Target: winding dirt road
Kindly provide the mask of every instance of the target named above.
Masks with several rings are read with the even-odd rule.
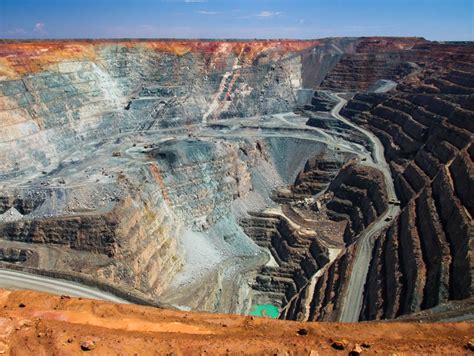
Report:
[[[67,295],[77,297],[93,299],[126,304],[130,303],[125,300],[108,293],[74,282],[53,278],[17,271],[0,269],[0,288],[24,290],[31,290],[50,293],[60,295]]]
[[[389,204],[385,212],[362,232],[358,239],[356,253],[349,279],[349,283],[346,294],[343,299],[342,308],[339,318],[340,322],[354,322],[358,321],[362,305],[363,292],[374,245],[374,239],[377,235],[391,224],[394,217],[398,215],[400,211],[400,207],[393,204]],[[331,111],[332,116],[362,133],[370,140],[372,147],[372,156],[373,162],[360,162],[377,168],[383,173],[388,199],[398,201],[389,166],[385,159],[383,146],[379,139],[371,132],[354,124],[339,114],[340,110],[348,102],[337,94],[333,94],[333,96],[339,102]]]

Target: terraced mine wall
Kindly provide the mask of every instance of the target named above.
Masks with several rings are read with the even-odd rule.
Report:
[[[256,298],[262,301],[268,300],[274,303],[277,301],[280,308],[286,306],[289,300],[307,283],[309,278],[328,262],[328,252],[326,247],[317,241],[317,234],[300,234],[293,223],[283,216],[271,214],[254,214],[249,218],[242,220],[245,233],[253,238],[258,245],[269,250],[277,265],[262,267],[257,275],[253,289],[258,292]]]
[[[298,56],[291,58],[286,53],[314,44],[312,42],[280,43],[263,42],[259,51],[258,46],[235,43],[226,44],[185,42],[103,43],[54,43],[32,43],[2,44],[2,54],[6,60],[0,74],[3,79],[0,89],[2,101],[1,153],[10,150],[10,154],[2,156],[3,168],[1,177],[6,178],[34,173],[50,166],[58,165],[74,145],[122,133],[149,130],[200,123],[211,115],[205,109],[209,105],[213,108],[212,117],[250,116],[260,113],[290,111],[296,99],[292,88],[301,85],[301,60]],[[276,64],[276,60],[285,56],[289,58]]]
[[[351,244],[360,233],[385,211],[388,205],[388,201],[382,174],[376,168],[353,165],[346,165],[339,173],[331,183],[329,187],[329,191],[333,192],[333,198],[327,203],[328,212],[328,216],[336,221],[344,219],[350,222],[347,226],[344,237],[346,244]]]
[[[292,192],[302,194],[313,195],[325,190],[330,183],[334,178],[341,167],[341,161],[324,159],[324,157],[314,157],[305,164],[304,170],[299,173],[295,182],[292,188]]]
[[[176,233],[179,232],[179,223],[171,221],[166,215],[166,208],[160,204],[161,197],[157,197],[155,192],[137,197],[133,199],[129,196],[120,196],[120,203],[116,204],[110,212],[82,214],[57,215],[53,217],[39,215],[37,210],[31,218],[27,213],[17,220],[2,223],[0,230],[6,241],[11,241],[14,247],[16,242],[21,244],[20,254],[28,256],[34,253],[25,247],[29,245],[34,250],[34,245],[44,245],[59,249],[64,248],[66,252],[49,255],[42,250],[35,253],[40,255],[36,267],[47,269],[55,265],[60,269],[69,267],[73,270],[107,280],[125,288],[129,286],[145,294],[157,294],[167,286],[174,273],[181,268],[183,258],[177,247]],[[93,260],[87,260],[88,255],[104,256]],[[151,205],[146,201],[154,201],[155,205]],[[158,258],[159,253],[163,256]]]
[[[172,305],[207,311],[246,313],[256,304],[273,304],[280,309],[280,318],[304,320],[338,320],[343,306],[360,236],[393,204],[400,204],[401,212],[375,238],[359,320],[390,319],[472,296],[472,188],[474,67],[473,48],[468,44],[434,43],[418,38],[344,38],[309,41],[76,41],[0,43],[0,260],[19,268],[78,276]],[[389,201],[381,170],[367,159],[372,146],[363,133],[329,113],[336,101],[329,91],[348,92],[351,99],[340,114],[375,134],[382,142],[399,201]],[[298,108],[299,89],[325,89]],[[398,82],[396,90],[391,83],[382,91],[379,80]],[[380,93],[370,93],[375,84]],[[287,113],[297,110],[300,116]]]
[[[417,69],[416,61],[420,59],[421,54],[411,49],[419,44],[423,45],[426,41],[420,38],[390,39],[372,39],[368,38],[361,41],[356,44],[353,52],[347,52],[343,54],[341,58],[330,72],[326,76],[319,87],[326,89],[344,91],[365,91],[379,79],[387,79],[397,81],[402,79],[413,71]],[[401,49],[410,49],[405,51]]]
[[[384,212],[388,204],[384,181],[379,171],[374,168],[360,165],[353,161],[349,161],[346,165],[342,167],[326,189],[330,197],[326,204],[326,214],[328,219],[345,222],[345,229],[343,235],[343,246],[347,247],[340,252],[338,257],[330,261],[327,253],[323,258],[324,264],[316,265],[319,267],[310,274],[293,295],[281,317],[289,319],[304,320],[336,321],[340,310],[353,258],[358,235],[380,215]],[[313,246],[312,251],[321,252],[320,246]]]
[[[319,81],[330,68],[331,56],[322,62],[308,62],[308,54],[316,45],[318,53],[334,47],[329,40],[317,41],[206,42],[192,41],[101,41],[6,43],[1,44],[0,91],[1,214],[0,225],[3,261],[33,268],[40,272],[57,271],[90,277],[128,291],[135,290],[150,298],[169,299],[200,310],[241,312],[248,309],[245,289],[227,288],[227,280],[239,280],[249,257],[259,252],[257,260],[263,260],[262,253],[240,228],[236,218],[244,207],[261,206],[270,202],[269,193],[275,186],[293,182],[307,158],[318,152],[322,146],[293,138],[270,137],[262,140],[241,138],[220,138],[211,129],[201,140],[195,130],[217,120],[292,111],[297,102],[297,90],[302,87],[304,67],[310,65],[320,67]],[[194,256],[197,244],[188,238],[197,232],[205,233],[207,247],[200,246],[204,257]],[[219,268],[229,263],[234,260],[240,266],[232,276]],[[224,293],[224,289],[235,291],[242,306]],[[188,294],[182,286],[203,286]],[[353,40],[348,39],[337,42],[349,48]],[[201,301],[195,303],[188,298],[202,295]],[[296,274],[298,264],[290,261]],[[256,167],[267,169],[265,176]]]
[[[465,180],[464,190],[472,186],[472,159],[468,152],[472,144],[472,132],[451,122],[439,109],[444,102],[454,113],[455,108],[439,97],[423,96],[402,96],[385,102],[380,105],[386,105],[404,114],[404,104],[413,105],[416,109],[411,109],[405,121],[414,120],[415,130],[401,126],[395,121],[399,115],[386,115],[384,110],[375,108],[373,121],[389,120],[388,125],[394,129],[381,130],[379,125],[374,123],[382,136],[397,132],[393,140],[398,145],[387,149],[387,154],[399,159],[392,169],[395,173],[395,184],[400,194],[403,211],[397,223],[399,228],[392,232],[399,243],[398,263],[403,274],[401,280],[403,288],[399,288],[396,294],[406,294],[400,302],[398,313],[405,314],[434,306],[449,299],[464,299],[472,294],[472,277],[471,242],[473,237],[471,212],[465,202],[468,196],[459,194],[457,179]],[[374,256],[373,265],[384,264],[379,256]],[[368,311],[368,318],[375,311]],[[468,114],[460,106],[459,111]],[[417,135],[421,130],[425,135]],[[397,259],[396,255],[391,257],[392,260]],[[373,119],[368,119],[369,126]],[[456,161],[458,166],[452,165]],[[412,144],[404,144],[408,141]]]
[[[384,144],[386,157],[390,160],[396,189],[401,201],[402,212],[389,229],[377,239],[365,288],[361,320],[386,319],[427,309],[452,300],[469,298],[472,294],[473,248],[472,206],[470,196],[474,177],[472,160],[473,144],[473,67],[465,61],[473,56],[471,47],[452,48],[446,46],[447,54],[437,59],[438,63],[427,67],[415,77],[409,78],[397,87],[397,91],[386,94],[357,94],[341,113],[368,128],[377,135]]]

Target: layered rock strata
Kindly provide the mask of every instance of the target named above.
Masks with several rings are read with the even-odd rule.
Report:
[[[472,256],[473,236],[472,209],[470,195],[474,178],[472,161],[473,129],[471,123],[474,117],[471,104],[474,87],[469,79],[474,68],[466,63],[474,55],[469,47],[458,47],[446,46],[447,53],[416,75],[408,78],[388,95],[357,94],[342,113],[373,131],[384,144],[386,157],[390,161],[396,189],[401,201],[402,213],[388,230],[380,236],[375,245],[368,277],[366,282],[361,320],[393,318],[433,307],[451,300],[468,298],[472,293],[473,260]],[[441,48],[436,47],[430,51],[437,51]]]
[[[344,222],[345,228],[343,235],[345,248],[334,258],[325,262],[331,262],[320,267],[318,271],[313,273],[297,291],[287,305],[282,317],[289,319],[306,320],[336,321],[338,316],[346,289],[353,259],[356,251],[356,243],[358,235],[384,212],[388,204],[384,181],[381,172],[374,168],[368,166],[360,165],[353,161],[349,161],[345,166],[341,168],[327,189],[328,198],[325,204],[326,209],[325,214],[327,219]]]
[[[218,231],[236,242],[223,242],[222,258],[238,254],[254,253],[255,249],[238,230],[231,213],[231,201],[242,198],[252,189],[248,170],[253,158],[241,159],[240,148],[249,151],[247,142],[201,141],[188,136],[195,126],[219,119],[290,111],[296,104],[296,91],[302,83],[302,49],[318,45],[319,41],[259,41],[255,42],[171,41],[55,41],[49,42],[7,42],[0,45],[0,189],[0,229],[3,261],[50,271],[70,272],[76,276],[86,276],[128,290],[135,290],[151,298],[161,295],[188,263],[189,257],[182,246],[185,230]]]
[[[282,319],[337,320],[346,294],[359,236],[379,218],[390,204],[401,204],[401,214],[375,237],[359,320],[389,319],[470,297],[472,290],[472,190],[474,66],[472,45],[455,43],[434,43],[418,38],[346,38],[309,41],[71,41],[0,43],[0,259],[4,265],[87,278],[147,297],[199,310],[246,313],[252,304],[271,303],[280,307]],[[329,91],[312,94],[310,88],[357,92],[340,114],[375,134],[383,144],[399,200],[389,201],[381,172],[367,159],[372,148],[366,135],[329,113],[336,100]],[[298,108],[299,115],[288,113]],[[299,105],[302,96],[307,105]],[[392,81],[399,83],[394,91]]]

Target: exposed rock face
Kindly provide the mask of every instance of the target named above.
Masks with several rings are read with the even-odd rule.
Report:
[[[375,237],[359,320],[390,319],[472,296],[473,187],[474,50],[470,44],[434,43],[418,38],[345,38],[308,41],[73,41],[0,43],[0,260],[3,264],[65,274],[79,279],[85,277],[149,298],[199,310],[245,313],[254,305],[269,303],[279,307],[281,318],[307,320],[337,320],[346,294],[360,235],[384,214],[389,204],[400,204],[401,213]],[[336,100],[328,91],[357,92],[340,114],[375,134],[382,142],[399,201],[389,201],[383,173],[370,160],[371,145],[367,135],[330,113]],[[361,93],[377,86],[376,93]]]
[[[307,320],[336,321],[343,299],[352,261],[354,257],[357,236],[385,210],[387,205],[387,200],[384,182],[381,174],[376,168],[358,165],[354,162],[348,162],[338,173],[328,187],[329,198],[326,204],[326,213],[327,219],[344,222],[345,228],[343,235],[344,241],[347,247],[334,260],[325,259],[325,264],[319,267],[318,273],[308,276],[305,284],[301,285],[290,301],[283,316],[288,319]]]
[[[391,318],[433,307],[449,300],[468,298],[472,293],[473,258],[472,251],[474,238],[471,201],[468,197],[474,178],[472,158],[473,134],[472,120],[474,116],[471,104],[474,87],[470,80],[474,67],[464,62],[474,59],[473,50],[468,46],[434,46],[419,46],[415,49],[429,54],[434,61],[416,74],[408,77],[389,95],[375,95],[357,94],[344,110],[343,114],[364,125],[375,133],[384,144],[386,157],[391,161],[395,184],[403,209],[401,214],[387,232],[380,237],[376,244],[365,289],[364,305],[360,318],[364,320]]]
[[[222,118],[290,111],[296,104],[296,91],[302,83],[302,58],[298,53],[305,48],[318,45],[318,41],[205,42],[191,41],[110,41],[3,43],[0,48],[0,147],[2,191],[0,201],[0,230],[2,238],[2,260],[12,263],[18,262],[46,270],[60,270],[83,274],[125,289],[135,289],[150,297],[161,295],[186,262],[180,241],[185,229],[204,230],[221,229],[222,221],[229,221],[228,231],[238,228],[231,215],[231,201],[244,198],[252,188],[249,169],[261,155],[241,155],[241,149],[248,153],[255,149],[255,143],[184,139],[192,127],[183,126],[210,122]],[[224,254],[242,254],[257,249],[251,246],[236,248]],[[40,256],[35,260],[29,257],[28,245]],[[242,234],[226,231],[227,235],[242,239]]]
[[[335,38],[333,39],[329,39],[321,40],[318,46],[307,49],[303,53],[303,86],[306,88],[318,88],[327,75],[341,59],[345,53],[354,53],[359,39],[349,38]]]
[[[422,44],[427,41],[419,38],[393,39],[362,38],[357,44],[354,53],[347,53],[343,55],[341,59],[325,78],[321,85],[322,88],[349,91],[367,90],[374,82],[380,79],[400,80],[416,69],[418,66],[412,63],[414,58],[418,58],[419,54],[410,50],[418,44]]]
[[[165,193],[169,200],[171,206],[182,219],[191,217],[196,229],[209,227],[231,212],[229,202],[240,196],[245,196],[251,188],[250,175],[247,169],[247,165],[239,158],[239,145],[228,143],[220,145],[198,140],[190,140],[186,141],[169,141],[151,151],[150,155],[157,159],[156,176],[162,179]]]
[[[388,202],[382,175],[377,169],[365,166],[359,166],[355,164],[348,164],[339,173],[331,183],[329,187],[329,191],[334,193],[332,199],[327,203],[328,215],[336,221],[343,219],[349,220],[345,234],[345,242],[348,244],[353,243],[356,236],[386,210]]]
[[[228,116],[251,116],[257,114],[290,111],[296,100],[294,90],[301,86],[301,58],[289,56],[294,52],[313,45],[318,42],[269,42],[253,43],[229,42],[163,42],[92,42],[24,43],[2,44],[0,55],[5,58],[0,69],[2,105],[1,122],[1,153],[10,150],[10,154],[2,156],[3,168],[0,176],[6,178],[29,174],[59,164],[74,145],[122,133],[186,125]]]
[[[325,189],[333,179],[341,166],[341,162],[334,160],[328,160],[321,157],[314,157],[307,162],[302,172],[300,172],[293,187],[293,191],[296,193],[305,193],[309,195],[313,195],[318,193]]]
[[[310,158],[306,163],[289,190],[285,190],[274,193],[274,199],[282,204],[277,208],[269,209],[264,212],[252,212],[249,217],[241,219],[240,223],[246,234],[252,238],[257,244],[271,254],[272,260],[258,271],[253,288],[255,292],[254,298],[261,303],[273,302],[278,304],[281,309],[285,310],[302,289],[306,287],[314,274],[324,267],[343,245],[342,238],[345,222],[333,222],[327,219],[326,212],[318,211],[322,204],[321,200],[314,200],[313,195],[326,189],[329,185],[332,177],[336,175],[343,163],[340,159],[328,158],[329,152],[323,152],[317,156]]]
[[[148,203],[154,199],[151,192],[144,192],[134,198],[129,195],[120,197],[110,210],[102,212],[96,211],[82,214],[81,209],[48,216],[40,215],[38,211],[32,216],[27,214],[17,221],[7,222],[0,225],[1,234],[8,240],[22,243],[59,246],[69,249],[73,259],[78,259],[93,255],[102,256],[94,260],[88,259],[80,267],[76,261],[71,269],[97,277],[101,280],[126,287],[130,286],[144,293],[156,294],[166,287],[171,278],[182,265],[182,253],[177,250],[176,234],[179,230],[179,223],[171,221],[166,212],[167,208],[156,193],[154,204]],[[37,267],[48,269],[50,265],[69,265],[71,257],[68,253],[56,256],[48,256],[42,250],[38,251],[40,257]]]
[[[30,250],[18,248],[2,248],[0,251],[0,260],[5,261],[11,263],[18,263],[25,264],[32,263],[32,260],[37,259],[34,252]]]
[[[367,89],[369,84],[380,78],[402,80],[396,91],[385,94],[356,94],[343,110],[342,114],[375,133],[384,145],[386,158],[390,162],[396,190],[401,201],[402,211],[390,228],[380,234],[376,239],[365,285],[360,320],[389,319],[431,308],[449,301],[468,298],[472,293],[472,273],[473,269],[472,248],[473,239],[471,199],[466,199],[472,186],[472,157],[473,129],[470,123],[473,117],[471,72],[472,66],[464,64],[472,61],[474,53],[469,46],[427,44],[417,43],[410,49],[393,48],[386,52],[371,49],[371,45],[357,49],[355,54],[346,54],[320,86],[338,91]],[[349,273],[354,256],[352,245],[339,255],[313,283],[309,285],[293,300],[283,317],[306,320],[337,320],[348,279],[344,277]],[[345,188],[343,169],[332,182],[330,188],[338,188],[327,204],[329,217],[348,220],[345,236],[346,243],[353,243],[356,236],[386,207],[387,201],[383,194],[375,195],[379,198],[377,206],[366,192],[359,192],[357,187]],[[331,120],[320,115],[307,123],[325,129],[331,128]],[[408,61],[412,62],[413,74],[396,72]],[[318,99],[312,110],[328,110]],[[363,201],[372,201],[372,210],[368,204]],[[397,60],[390,64],[388,58]]]

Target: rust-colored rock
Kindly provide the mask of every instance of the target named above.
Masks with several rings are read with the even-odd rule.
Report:
[[[87,339],[80,342],[80,344],[81,350],[86,351],[91,351],[95,349],[96,347],[96,343],[95,341],[90,339]]]

